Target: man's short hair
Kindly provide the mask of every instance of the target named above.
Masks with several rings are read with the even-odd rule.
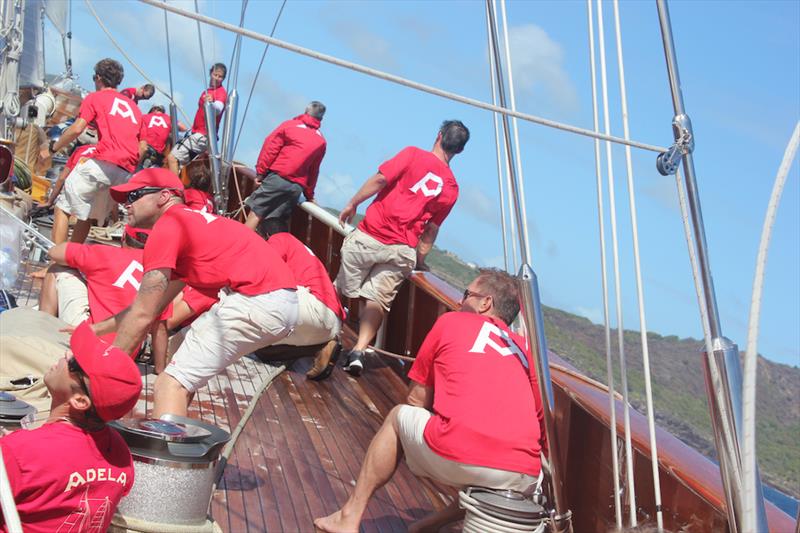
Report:
[[[163,106],[159,105],[153,105],[148,112],[149,113],[159,112],[160,113],[165,113],[165,109]]]
[[[147,99],[151,98],[155,93],[155,87],[151,84],[146,84],[142,86],[143,93],[145,93],[150,96],[148,96],[144,97]]]
[[[318,101],[312,101],[306,106],[305,113],[321,121],[326,111],[326,106],[322,103]]]
[[[442,124],[439,130],[441,137],[441,147],[446,152],[454,155],[462,152],[464,147],[470,138],[470,133],[466,126],[459,120],[445,120]]]
[[[226,77],[227,73],[227,68],[225,64],[221,63],[217,63],[213,64],[209,71],[209,74],[211,74],[216,70],[221,70],[223,73],[223,79]]]
[[[94,68],[95,76],[99,78],[105,87],[115,88],[122,82],[124,75],[124,68],[118,61],[108,58],[106,58],[99,61]]]
[[[516,278],[504,271],[493,268],[487,268],[485,269],[480,269],[477,281],[481,293],[492,297],[495,315],[507,324],[511,324],[514,320],[519,312],[519,295],[518,282]]]

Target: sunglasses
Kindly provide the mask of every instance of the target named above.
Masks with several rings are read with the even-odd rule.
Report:
[[[86,374],[85,373],[80,366],[76,358],[74,357],[69,358],[67,362],[67,367],[69,372],[77,375],[80,385],[81,389],[87,396],[91,398],[91,396],[87,386],[86,385],[83,378]]]
[[[472,296],[478,297],[481,298],[487,297],[489,295],[484,295],[479,293],[473,292],[466,288],[463,294],[462,301],[466,300],[467,299]]]
[[[163,190],[173,190],[175,189],[170,189],[155,187],[145,187],[131,191],[127,194],[126,201],[127,204],[132,204],[143,196],[162,191]]]

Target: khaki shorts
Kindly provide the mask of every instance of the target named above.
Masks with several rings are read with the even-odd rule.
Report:
[[[309,346],[324,343],[336,337],[341,329],[341,320],[335,313],[312,294],[306,287],[298,286],[297,290],[298,304],[298,316],[297,325],[290,335],[275,344],[297,346]]]
[[[86,159],[72,170],[64,183],[63,193],[57,198],[56,207],[80,220],[97,219],[101,224],[108,213],[111,202],[111,198],[108,189],[112,186],[120,185],[126,182],[130,173],[124,169],[111,163],[93,159]]]
[[[191,133],[191,134],[175,145],[170,154],[182,165],[189,163],[193,156],[205,152],[208,144],[208,139],[205,135],[198,133]]]
[[[535,477],[527,474],[461,463],[445,459],[430,449],[424,438],[424,429],[432,414],[424,408],[402,405],[397,414],[398,431],[406,462],[415,475],[428,478],[441,483],[459,488],[470,486],[477,486],[498,489],[509,489],[531,495],[537,488],[541,477]]]
[[[58,297],[58,317],[63,321],[75,327],[89,318],[90,314],[88,299],[88,290],[86,282],[80,275],[78,271],[73,269],[66,269],[55,273],[56,288]]]
[[[376,302],[382,306],[385,311],[389,310],[399,288],[403,281],[410,275],[416,264],[416,249],[402,244],[386,245],[357,229],[345,237],[341,250],[341,265],[335,283],[340,293],[350,298],[360,297]]]
[[[281,289],[256,296],[248,296],[234,292],[220,293],[220,300],[193,322],[183,341],[165,371],[191,392],[203,386],[208,380],[244,355],[263,347],[271,345],[289,335],[296,325],[298,316],[298,299],[295,291]]]

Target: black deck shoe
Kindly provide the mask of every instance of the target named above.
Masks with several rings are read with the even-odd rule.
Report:
[[[344,370],[355,377],[361,376],[364,366],[363,360],[365,355],[364,351],[360,350],[351,350],[348,354],[344,367]]]

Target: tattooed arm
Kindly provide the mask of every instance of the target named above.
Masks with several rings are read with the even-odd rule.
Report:
[[[141,342],[152,324],[158,317],[164,308],[184,286],[183,282],[177,281],[170,281],[171,269],[154,269],[145,273],[135,300],[131,306],[116,316],[98,325],[102,327],[109,321],[114,321],[117,325],[117,335],[113,344],[128,353],[132,353]],[[96,332],[101,328],[95,327]]]

